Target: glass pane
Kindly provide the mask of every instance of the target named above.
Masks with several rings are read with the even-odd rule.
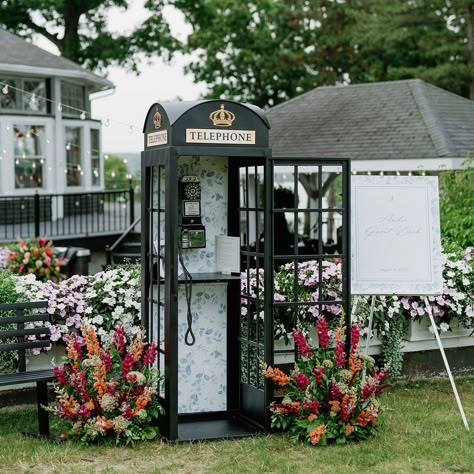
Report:
[[[80,186],[82,183],[82,177],[84,173],[81,166],[82,159],[81,155],[82,151],[81,140],[81,127],[68,128],[65,129],[66,166],[67,186]]]
[[[27,111],[42,112],[46,112],[46,100],[37,97],[46,97],[46,89],[45,80],[23,80],[23,87],[24,91],[29,92],[23,94],[23,110]]]
[[[17,81],[9,79],[3,79],[2,77],[1,82],[8,85],[10,87],[1,86],[2,92],[0,95],[0,108],[5,109],[16,110],[20,109],[20,103],[19,101],[20,95],[19,91],[15,90],[13,87],[19,88],[20,84],[19,85]],[[4,92],[8,92],[5,94]]]
[[[84,95],[84,87],[73,84],[63,82],[61,85],[61,101],[64,107],[62,112],[68,115],[80,115],[85,108]]]
[[[90,152],[91,162],[91,184],[94,186],[100,186],[100,175],[101,171],[100,162],[100,151],[99,130],[95,129],[90,129],[90,136],[91,148]]]
[[[15,172],[15,186],[17,189],[22,188],[39,188],[43,187],[43,165],[45,161],[44,151],[45,147],[44,142],[44,127],[39,126],[21,125],[14,125],[13,130],[14,134]]]

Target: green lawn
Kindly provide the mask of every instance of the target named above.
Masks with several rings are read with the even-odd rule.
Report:
[[[55,444],[22,436],[20,432],[26,429],[34,430],[36,425],[35,408],[0,409],[0,472],[64,473],[71,472],[113,472],[214,473],[315,473],[319,472],[342,473],[392,473],[415,472],[439,473],[456,472],[474,472],[474,431],[467,432],[462,423],[448,380],[399,383],[382,398],[386,409],[378,437],[362,443],[323,448],[295,445],[284,435],[261,436],[242,440],[178,444],[169,444],[158,441],[143,443],[134,448],[115,448],[103,446],[89,448],[70,443]],[[457,382],[468,420],[474,426],[474,378],[464,378]],[[58,425],[52,424],[58,434]]]

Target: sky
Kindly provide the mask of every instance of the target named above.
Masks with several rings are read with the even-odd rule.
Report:
[[[141,72],[139,76],[122,68],[110,67],[106,77],[116,85],[115,92],[107,91],[92,100],[92,117],[102,119],[103,125],[108,117],[111,125],[102,127],[102,149],[104,153],[115,153],[119,152],[138,153],[143,149],[143,137],[141,132],[146,112],[155,101],[172,100],[179,97],[183,100],[196,100],[206,90],[203,85],[194,84],[192,75],[184,75],[183,66],[189,61],[189,57],[178,56],[170,64],[166,64],[158,58],[149,64],[149,60],[143,60],[139,68]],[[129,8],[126,12],[116,9],[111,10],[108,16],[108,22],[112,31],[130,31],[146,17],[147,12],[143,7],[143,0],[130,0]],[[185,38],[190,31],[190,27],[186,25],[183,16],[177,11],[169,8],[164,11],[174,35],[181,39]],[[57,55],[57,50],[52,44],[40,37],[35,37],[35,44]],[[134,129],[130,133],[130,125]]]

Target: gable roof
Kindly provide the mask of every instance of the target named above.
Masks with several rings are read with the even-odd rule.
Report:
[[[347,158],[355,160],[368,160],[458,158],[465,159],[469,151],[474,150],[474,102],[417,79],[343,86],[330,86],[320,87],[272,108],[266,112],[271,125],[270,142],[274,156],[303,157]]]
[[[22,74],[22,73],[75,78],[83,81],[94,87],[97,90],[105,90],[114,87],[112,82],[91,72],[77,64],[65,58],[50,53],[5,30],[0,28],[0,72],[15,74]]]

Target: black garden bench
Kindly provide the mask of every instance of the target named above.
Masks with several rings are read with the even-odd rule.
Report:
[[[39,436],[49,437],[49,418],[48,413],[41,405],[47,406],[48,398],[47,383],[55,380],[53,369],[26,371],[26,350],[30,349],[50,347],[50,329],[46,327],[37,327],[25,328],[25,324],[40,321],[44,322],[49,321],[49,315],[46,311],[29,314],[28,310],[48,308],[48,301],[38,302],[0,304],[0,313],[9,312],[15,312],[14,316],[0,316],[0,352],[11,351],[18,351],[18,372],[9,374],[0,374],[0,386],[11,386],[36,382],[37,390]],[[27,337],[32,335],[45,336],[41,339],[32,341]],[[5,324],[11,325],[12,323],[17,325],[16,329],[4,329]],[[1,341],[14,338],[17,342]]]

